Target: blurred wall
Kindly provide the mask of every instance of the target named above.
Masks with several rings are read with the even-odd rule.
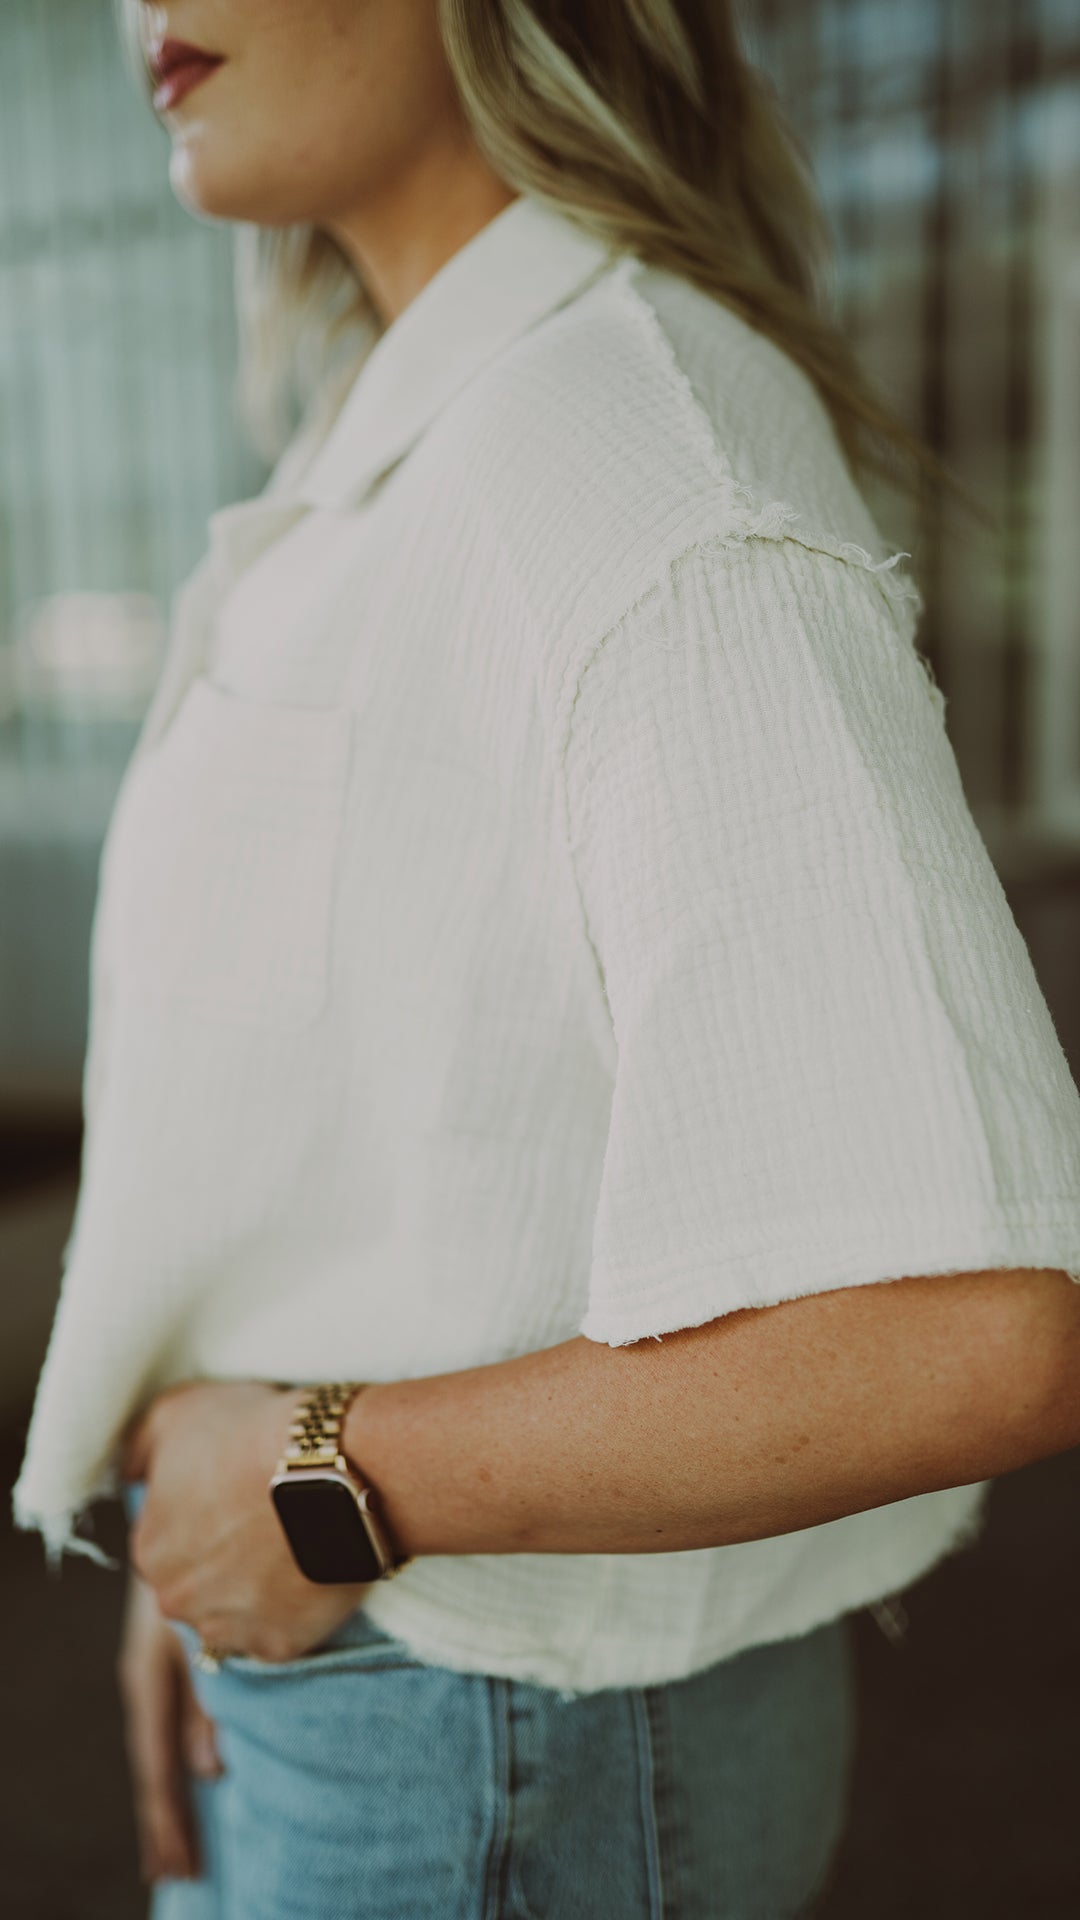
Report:
[[[745,9],[749,31],[814,164],[838,240],[837,305],[868,366],[902,414],[950,464],[996,519],[993,530],[935,515],[920,523],[895,499],[880,506],[913,560],[928,603],[920,642],[948,699],[947,723],[973,810],[1004,878],[1075,865],[1080,845],[1080,266],[1080,8],[1071,0],[762,0]]]
[[[168,185],[169,138],[137,94],[121,63],[111,0],[0,0],[0,1117],[31,1122],[76,1114],[85,1031],[87,943],[101,841],[115,791],[160,659],[172,593],[204,551],[207,515],[219,505],[258,489],[266,474],[233,420],[230,395],[235,353],[230,231],[183,210]]]

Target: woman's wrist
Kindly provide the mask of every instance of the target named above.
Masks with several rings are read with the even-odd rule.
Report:
[[[415,1557],[419,1549],[410,1535],[407,1518],[398,1501],[393,1500],[385,1487],[377,1464],[371,1464],[379,1452],[375,1436],[378,1430],[380,1410],[386,1396],[395,1392],[393,1383],[366,1383],[350,1400],[341,1425],[341,1450],[370,1490],[379,1526],[387,1540],[395,1563]]]
[[[407,1561],[414,1557],[414,1549],[405,1545],[396,1526],[387,1518],[380,1487],[367,1468],[363,1437],[357,1444],[355,1411],[359,1401],[386,1389],[373,1383],[360,1384],[350,1398],[338,1430],[338,1450],[352,1470],[370,1490],[375,1519],[386,1541],[394,1566]],[[271,1382],[273,1396],[267,1404],[267,1442],[263,1454],[264,1462],[269,1461],[267,1478],[280,1467],[282,1458],[294,1439],[293,1424],[298,1413],[312,1391],[312,1384],[295,1386]]]

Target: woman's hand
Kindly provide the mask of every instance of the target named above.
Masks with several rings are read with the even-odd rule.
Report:
[[[201,1869],[187,1773],[213,1778],[223,1771],[213,1724],[195,1698],[184,1648],[176,1632],[162,1619],[151,1588],[132,1570],[129,1575],[117,1672],[124,1717],[125,1737],[134,1795],[134,1807],[141,1876],[149,1883],[161,1877],[197,1877]]]
[[[162,1617],[189,1622],[209,1645],[275,1663],[300,1657],[329,1635],[362,1601],[369,1585],[323,1585],[309,1581],[297,1567],[269,1495],[268,1482],[287,1443],[289,1426],[303,1390],[285,1391],[262,1381],[196,1381],[169,1388],[157,1397],[129,1431],[122,1448],[122,1477],[145,1482],[144,1500],[128,1534],[131,1564],[153,1590]]]

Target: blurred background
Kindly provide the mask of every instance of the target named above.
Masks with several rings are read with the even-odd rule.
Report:
[[[108,0],[0,0],[0,1456],[11,1488],[57,1293],[78,1178],[89,931],[104,827],[160,663],[173,593],[204,552],[208,514],[261,488],[267,472],[235,424],[231,395],[236,353],[229,233],[182,210],[168,187],[168,139],[125,80]],[[1028,945],[1075,1075],[1080,1059],[1080,8],[1068,0],[760,0],[743,8],[746,33],[809,150],[836,235],[835,301],[885,392],[980,497],[994,525],[921,519],[896,499],[872,501],[893,543],[907,548],[927,602],[919,643],[934,665],[967,795]],[[984,1540],[937,1569],[890,1610],[854,1617],[863,1717],[852,1821],[822,1920],[1080,1915],[1077,1607],[1080,1603],[1079,1456],[1070,1453],[996,1483]],[[0,1671],[9,1734],[0,1815],[5,1912],[25,1920],[126,1920],[142,1913],[114,1669],[122,1578],[72,1557],[50,1576],[38,1539],[12,1533],[5,1503],[0,1543],[4,1627]],[[102,1509],[98,1538],[122,1553],[121,1516]]]

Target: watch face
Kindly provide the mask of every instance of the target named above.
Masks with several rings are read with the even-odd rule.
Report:
[[[342,1478],[284,1477],[271,1486],[271,1495],[298,1565],[307,1578],[318,1583],[362,1583],[379,1579],[382,1568],[353,1494]]]

